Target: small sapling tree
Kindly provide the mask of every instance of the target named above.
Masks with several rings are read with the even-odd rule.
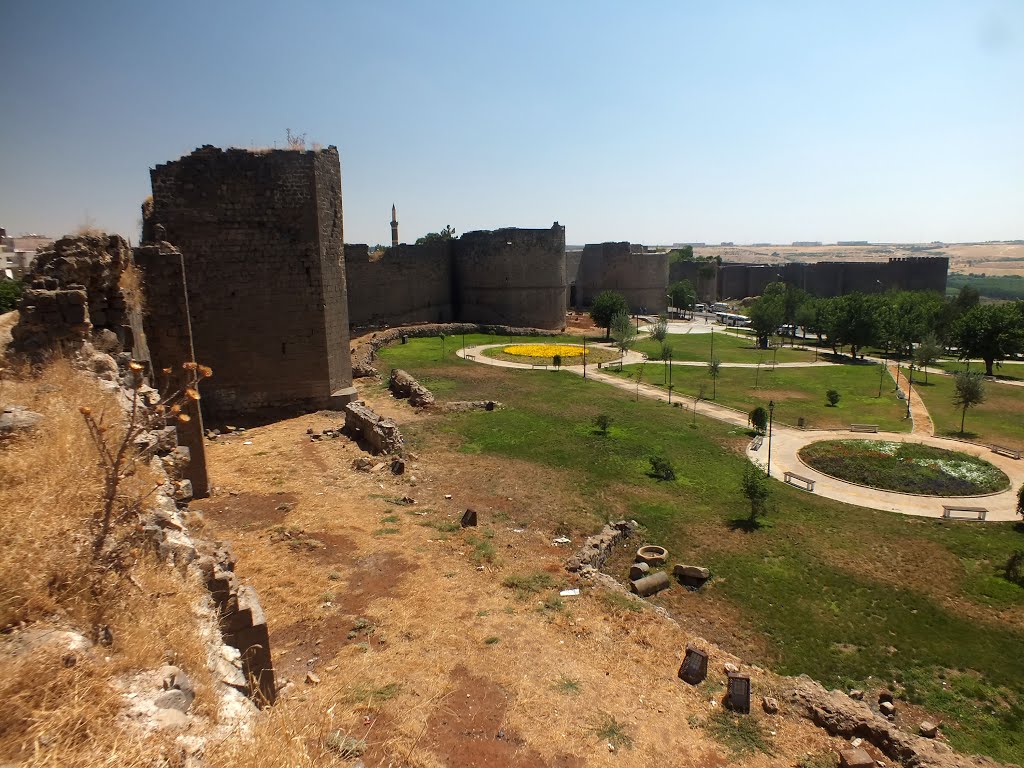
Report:
[[[761,406],[757,406],[750,412],[749,417],[751,423],[758,434],[765,434],[768,425],[769,415],[766,409]]]
[[[719,358],[715,356],[708,364],[708,375],[712,377],[713,383],[713,399],[717,399],[717,378],[719,377],[721,368],[721,362]]]
[[[771,488],[767,477],[763,469],[755,464],[749,463],[745,465],[741,481],[741,491],[750,503],[750,510],[748,522],[751,527],[758,527],[758,518],[766,512]]]
[[[615,346],[620,352],[620,370],[621,370],[625,353],[631,348],[635,341],[637,336],[637,332],[634,324],[629,315],[624,312],[620,312],[611,320],[611,334],[615,342]]]
[[[606,414],[599,414],[593,418],[592,422],[596,430],[602,435],[607,435],[612,421],[611,417]]]
[[[559,369],[562,363],[562,358],[560,354],[553,355],[553,364],[557,371]]]
[[[836,407],[841,398],[840,394],[837,390],[833,389],[829,389],[826,393],[826,397],[827,403],[829,407]]]
[[[658,319],[651,327],[650,332],[651,338],[659,342],[664,342],[668,333],[668,318],[664,315],[659,315]]]
[[[981,373],[960,372],[954,376],[954,392],[952,401],[954,405],[962,410],[962,415],[960,431],[960,436],[964,434],[965,415],[968,409],[984,402],[986,398],[984,382]]]

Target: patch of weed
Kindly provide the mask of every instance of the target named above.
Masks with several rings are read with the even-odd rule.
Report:
[[[554,581],[548,573],[538,572],[510,575],[505,578],[502,583],[504,587],[514,590],[518,598],[524,598],[531,594],[535,594],[554,586]]]
[[[774,755],[774,747],[758,720],[749,716],[741,716],[719,710],[709,720],[707,726],[714,738],[731,751],[734,756],[738,756],[760,752],[770,755]]]
[[[612,715],[604,715],[601,720],[593,729],[594,734],[599,738],[607,742],[616,748],[632,748],[633,742],[626,725],[617,721]]]

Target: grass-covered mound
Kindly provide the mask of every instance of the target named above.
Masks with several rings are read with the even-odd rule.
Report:
[[[918,444],[871,440],[838,440],[813,443],[800,451],[800,458],[812,467],[828,475],[852,482],[880,489],[908,493],[944,496],[968,496],[1001,491],[1009,486],[1009,479],[1002,471],[988,462],[968,454]]]

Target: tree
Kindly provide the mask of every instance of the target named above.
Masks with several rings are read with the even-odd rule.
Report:
[[[610,333],[615,342],[615,346],[620,352],[620,370],[626,352],[631,348],[637,337],[637,331],[635,326],[629,315],[624,312],[620,312],[613,317],[610,324]]]
[[[560,354],[555,354],[552,359],[553,364],[556,370],[560,369],[562,362],[562,358]]]
[[[754,302],[750,309],[750,318],[752,327],[756,334],[758,347],[764,349],[768,347],[768,340],[770,335],[776,332],[785,320],[785,283],[770,283],[765,289],[764,294]]]
[[[713,399],[717,399],[717,378],[719,377],[721,368],[721,362],[719,358],[715,356],[708,364],[708,374],[713,378]]]
[[[660,359],[665,361],[670,360],[672,356],[673,350],[671,343],[666,340],[661,343],[660,348]]]
[[[757,433],[764,434],[767,428],[769,419],[769,415],[766,409],[761,406],[757,406],[749,413],[749,418]]]
[[[590,315],[594,323],[606,330],[606,340],[610,335],[612,319],[619,314],[628,314],[629,309],[628,304],[624,296],[617,292],[608,290],[602,292],[596,296],[591,307]]]
[[[833,389],[826,390],[826,397],[827,403],[829,407],[836,407],[841,398],[840,394],[837,390]]]
[[[674,283],[669,287],[668,291],[672,301],[673,306],[680,309],[692,311],[696,302],[696,292],[692,284],[689,280],[684,279]]]
[[[954,376],[954,387],[953,404],[962,409],[962,415],[960,435],[964,435],[964,422],[967,409],[984,402],[986,398],[984,382],[981,373],[959,372]]]
[[[821,303],[819,299],[808,297],[797,309],[795,319],[795,324],[803,328],[803,334],[805,339],[808,331],[816,335],[820,344],[822,334],[825,332],[821,322],[820,313]]]
[[[841,346],[849,345],[851,349],[851,357],[855,359],[860,348],[877,342],[878,330],[878,313],[879,303],[860,293],[851,293],[832,300],[835,312],[829,316],[830,326],[828,330],[829,340],[835,345]]]
[[[658,319],[651,327],[650,334],[653,339],[660,342],[663,342],[668,334],[668,318],[664,315],[659,315]]]
[[[0,313],[5,313],[16,308],[23,288],[23,282],[15,280],[6,280],[0,279]]]
[[[1017,507],[1016,510],[1019,515],[1024,516],[1024,485],[1022,485],[1018,493]]]
[[[651,469],[649,475],[661,481],[670,482],[676,480],[676,474],[674,466],[670,460],[662,455],[658,454],[649,457]]]
[[[962,315],[980,304],[980,295],[977,289],[970,284],[966,284],[961,287],[956,298],[953,302]]]
[[[439,232],[431,232],[419,238],[415,241],[415,245],[426,245],[449,241],[455,239],[455,232],[457,231],[448,224],[444,229]]]
[[[758,526],[757,518],[765,513],[770,493],[770,487],[768,479],[764,471],[758,466],[749,462],[744,468],[741,480],[741,490],[750,503],[750,514],[748,519],[752,528]]]
[[[918,368],[925,370],[926,382],[928,381],[928,374],[927,367],[935,363],[943,351],[940,342],[934,333],[929,333],[924,336],[920,343],[914,351],[914,361]]]
[[[685,261],[693,261],[693,247],[689,245],[686,245],[679,248],[671,250],[669,253],[669,265]]]
[[[599,414],[594,417],[592,423],[599,433],[603,435],[607,435],[612,421],[611,417],[606,414]]]
[[[1019,306],[1009,303],[976,306],[962,315],[955,324],[953,333],[954,341],[960,352],[960,359],[981,358],[985,363],[987,376],[993,376],[993,366],[996,361],[1001,361],[1024,350],[1024,314]]]

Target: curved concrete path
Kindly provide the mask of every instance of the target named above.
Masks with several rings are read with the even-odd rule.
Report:
[[[1024,479],[1024,460],[1016,460],[993,453],[985,446],[922,434],[917,425],[932,424],[922,400],[912,390],[911,411],[916,429],[909,434],[882,432],[867,435],[845,431],[805,431],[786,426],[772,426],[771,476],[781,481],[785,472],[790,471],[815,481],[814,494],[846,503],[877,510],[924,517],[942,518],[944,505],[961,505],[987,508],[986,522],[1018,520],[1016,509],[1017,494]],[[962,452],[981,457],[1004,471],[1011,480],[1011,488],[1001,493],[978,497],[951,497],[917,496],[868,488],[829,477],[804,464],[796,454],[807,444],[832,439],[874,439],[898,442],[914,442]],[[589,364],[585,375],[631,394],[665,402],[681,403],[687,415],[693,414],[693,397],[673,395],[658,387],[636,383]],[[749,427],[747,414],[706,400],[695,406],[698,414],[740,427]],[[510,368],[534,369],[538,366],[500,360],[482,355],[483,350],[508,344],[487,344],[456,351],[457,355],[484,364]],[[768,444],[765,440],[756,452],[749,445],[746,454],[750,460],[763,466],[767,463]],[[631,352],[625,356],[625,364],[644,362],[642,354]],[[583,365],[563,365],[562,370],[583,376]],[[787,364],[799,367],[834,364],[826,362]],[[607,345],[595,344],[598,348],[609,349]]]

